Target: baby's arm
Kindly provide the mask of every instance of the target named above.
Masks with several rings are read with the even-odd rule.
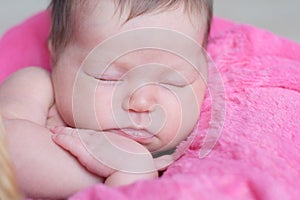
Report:
[[[102,180],[91,174],[82,166],[78,162],[78,161],[67,152],[57,146],[51,139],[51,133],[46,127],[45,129],[49,108],[54,104],[52,84],[50,78],[49,73],[39,68],[30,67],[22,70],[14,74],[0,86],[0,112],[3,117],[3,121],[6,131],[6,138],[8,142],[9,152],[14,165],[20,189],[28,196],[32,197],[49,198],[64,198],[81,189]]]

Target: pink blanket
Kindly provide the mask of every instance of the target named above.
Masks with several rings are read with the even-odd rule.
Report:
[[[86,199],[225,199],[270,199],[274,200],[295,199],[300,198],[300,63],[300,45],[274,35],[272,33],[249,26],[236,24],[216,18],[213,23],[208,52],[215,62],[224,82],[226,97],[226,107],[225,120],[221,135],[213,151],[203,159],[199,159],[199,152],[208,129],[215,124],[210,122],[211,106],[209,95],[205,99],[198,128],[188,140],[192,143],[183,142],[176,152],[184,151],[184,155],[169,167],[160,179],[140,181],[134,184],[112,189],[100,184],[75,194],[71,199],[75,200]],[[30,19],[24,23],[10,30],[0,41],[0,82],[15,70],[28,66],[36,65],[49,69],[49,55],[47,49],[47,35],[50,21],[48,14],[44,12]],[[211,80],[215,79],[211,74]]]

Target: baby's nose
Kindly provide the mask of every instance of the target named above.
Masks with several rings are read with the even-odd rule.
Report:
[[[123,108],[124,108],[135,125],[143,128],[147,128],[151,123],[152,119],[151,118],[152,112],[154,112],[155,106],[158,104],[157,99],[157,86],[153,85],[145,85],[132,92],[128,97],[123,103]]]
[[[137,89],[130,94],[129,95],[127,102],[124,102],[124,106],[123,106],[127,111],[137,113],[148,113],[153,111],[154,107],[157,103],[156,98],[157,92],[156,87],[158,86],[152,85],[146,85]]]

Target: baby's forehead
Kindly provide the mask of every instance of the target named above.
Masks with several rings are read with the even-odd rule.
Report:
[[[196,19],[198,21],[192,21],[189,15],[184,12],[181,8],[166,10],[162,12],[156,13],[155,12],[138,16],[126,21],[127,17],[128,16],[124,10],[122,15],[116,14],[116,5],[112,3],[102,2],[93,7],[91,3],[82,13],[78,24],[75,29],[76,38],[75,42],[83,42],[88,43],[88,46],[92,47],[116,35],[137,29],[150,28],[155,28],[173,31],[186,36],[197,42],[199,44],[203,43],[205,28],[206,26],[205,21],[205,17]],[[147,35],[143,37],[154,37],[151,35]]]
[[[76,18],[80,23],[84,23],[89,20],[93,19],[94,21],[93,25],[103,24],[105,20],[107,24],[123,26],[129,24],[139,26],[152,26],[165,27],[159,23],[165,23],[166,28],[171,25],[176,27],[176,25],[182,29],[187,29],[184,25],[188,25],[192,24],[194,28],[200,31],[206,27],[207,17],[206,12],[202,7],[202,11],[194,12],[189,12],[185,7],[183,3],[176,3],[179,4],[175,7],[169,6],[162,7],[159,6],[155,7],[150,6],[152,3],[144,4],[138,4],[135,6],[134,4],[129,4],[133,1],[127,0],[122,1],[120,0],[113,0],[103,1],[94,0],[90,1],[81,1],[81,6],[77,6],[76,12],[77,17]],[[142,5],[144,6],[139,10],[136,6],[139,6]],[[130,2],[128,4],[120,2]],[[137,0],[132,2],[138,2]],[[96,20],[100,22],[98,24]]]

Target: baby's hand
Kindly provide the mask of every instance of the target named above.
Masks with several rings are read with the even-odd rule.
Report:
[[[50,108],[48,112],[46,124],[47,129],[48,128],[56,126],[66,126],[65,122],[63,121],[58,112],[56,106],[56,104],[53,104]]]
[[[75,129],[64,127],[56,127],[50,129],[54,133],[53,140],[57,144],[68,151],[76,157],[82,165],[86,167],[91,172],[103,177],[107,177],[117,171],[126,173],[141,174],[146,174],[150,172],[156,172],[157,170],[150,152],[144,147],[138,143],[132,140],[114,133],[92,131],[94,130]]]
[[[158,157],[154,159],[155,166],[158,171],[163,171],[167,169],[167,167],[175,161],[174,158],[175,157],[171,154],[172,155],[165,155]]]

